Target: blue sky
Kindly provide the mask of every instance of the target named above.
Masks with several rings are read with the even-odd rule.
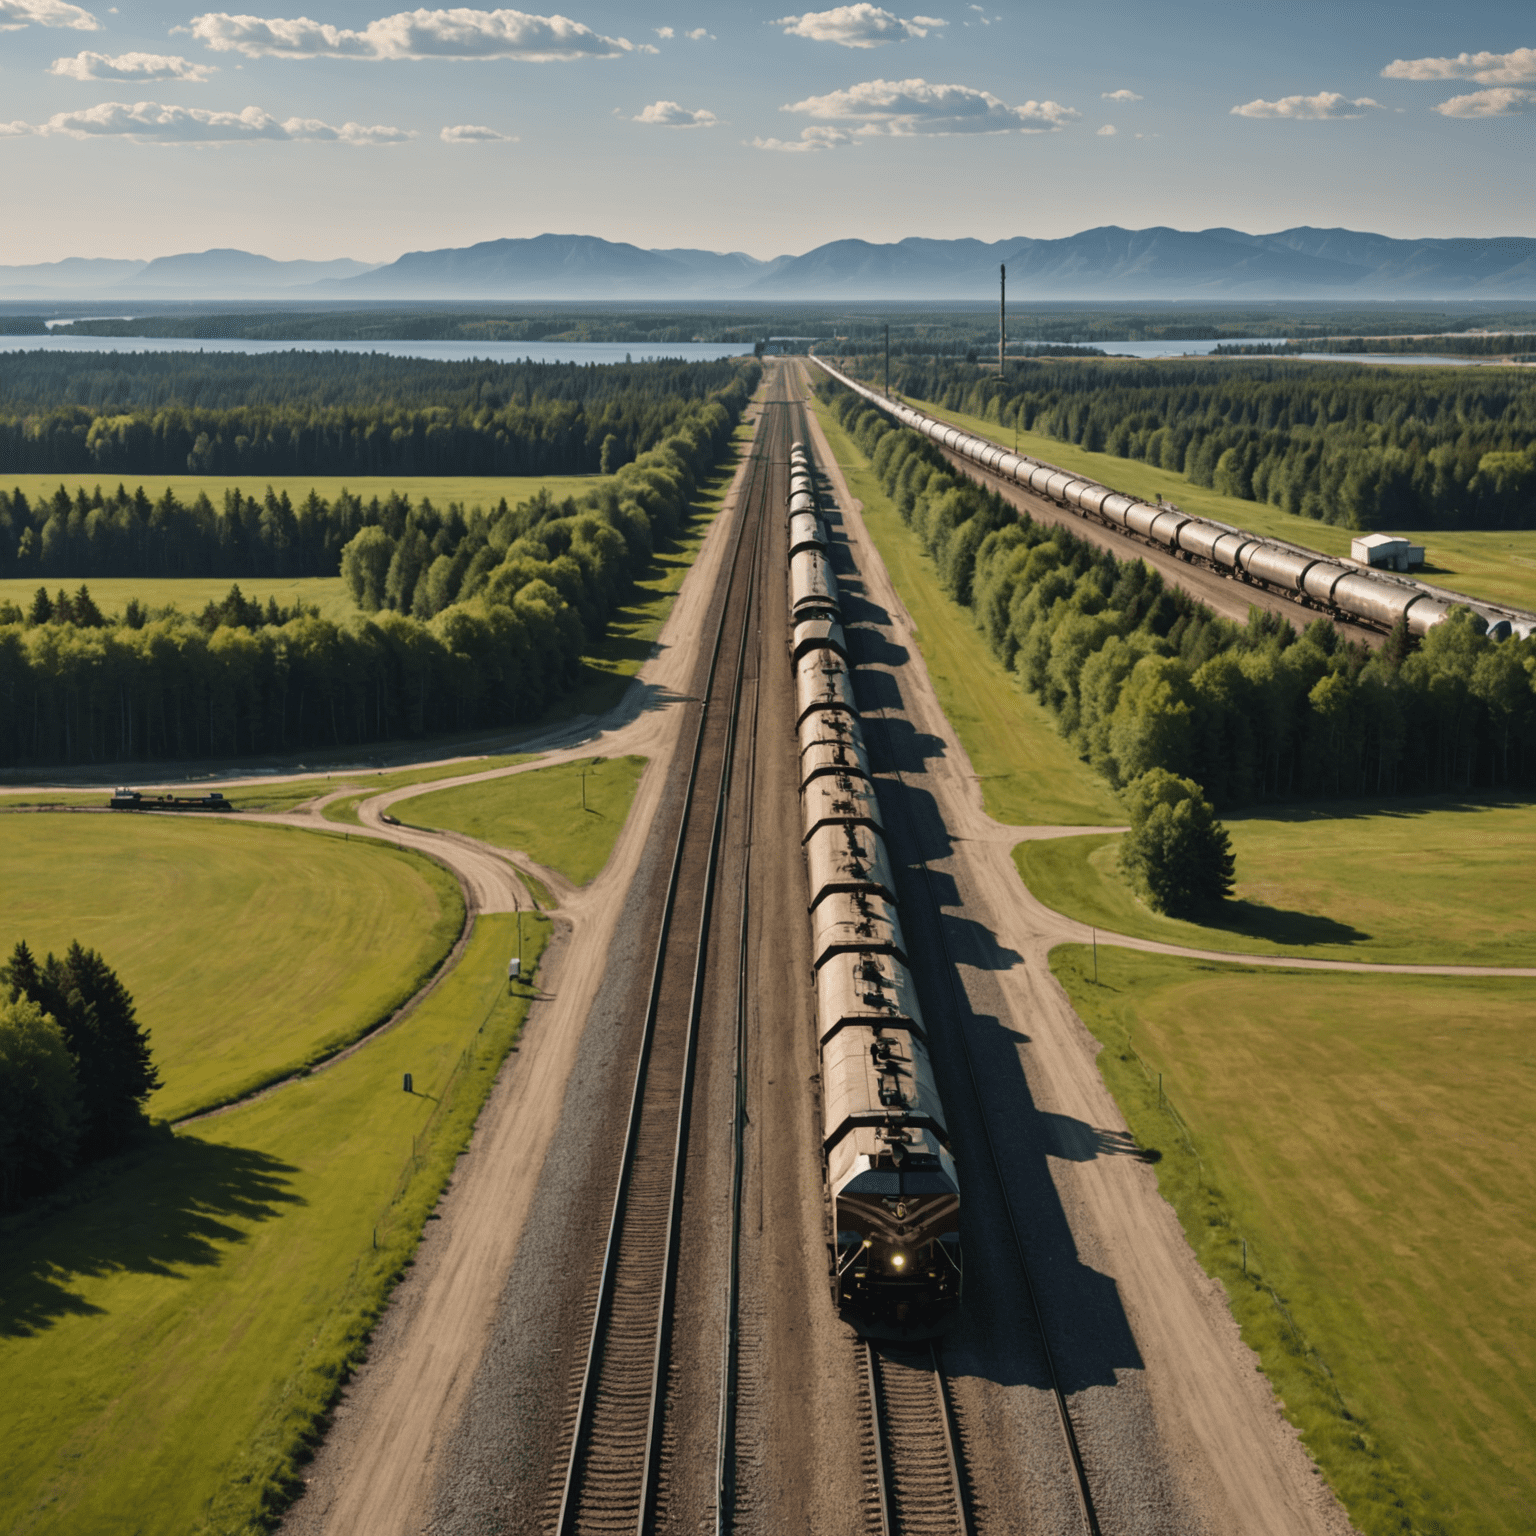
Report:
[[[584,3],[562,13],[469,8],[405,11],[348,0],[215,12],[171,0],[0,0],[0,177],[6,190],[0,263],[43,261],[74,255],[145,257],[227,244],[280,257],[391,259],[403,251],[552,231],[589,233],[639,244],[798,253],[831,238],[1060,236],[1100,224],[1276,229],[1298,224],[1343,225],[1401,236],[1536,234],[1536,11],[1528,4],[1148,3],[859,5],[786,13],[782,6]]]

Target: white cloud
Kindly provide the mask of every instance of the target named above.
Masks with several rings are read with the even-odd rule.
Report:
[[[1018,132],[1031,133],[1054,131],[1082,114],[1053,101],[1028,101],[1017,107],[1009,106],[988,92],[961,85],[930,83],[919,78],[896,82],[875,80],[785,106],[782,110],[804,113],[817,119],[858,121],[860,136],[899,136]]]
[[[517,137],[503,133],[488,127],[468,124],[443,126],[440,135],[441,140],[446,143],[511,142],[518,142]]]
[[[383,125],[367,126],[352,122],[336,127],[319,120],[294,118],[281,121],[255,106],[239,112],[223,112],[144,102],[133,104],[108,102],[86,109],[56,114],[46,122],[35,126],[19,123],[10,124],[6,132],[69,136],[80,139],[116,137],[163,143],[210,143],[260,140],[275,141],[332,141],[360,145],[398,143],[415,136],[409,131]]]
[[[1127,103],[1140,101],[1144,99],[1141,95],[1127,89],[1122,88],[1112,92],[1101,92],[1101,99]]]
[[[1435,106],[1432,110],[1444,116],[1458,118],[1485,118],[1517,115],[1536,108],[1536,91],[1509,87],[1494,87],[1468,94],[1454,97]]]
[[[1365,108],[1381,109],[1381,104],[1369,98],[1348,99],[1336,92],[1322,92],[1312,96],[1295,95],[1272,101],[1259,99],[1231,108],[1231,114],[1252,118],[1314,120],[1354,119],[1365,116],[1364,111],[1350,109]]]
[[[169,81],[204,82],[216,70],[211,66],[194,64],[181,57],[137,52],[112,57],[101,53],[82,51],[74,57],[56,59],[49,68],[52,74],[84,81]]]
[[[0,122],[0,137],[26,136],[35,134],[38,130],[31,125],[23,121],[18,120],[7,123]]]
[[[684,35],[687,39],[693,41],[716,40],[714,34],[709,33],[703,26],[687,31]]]
[[[275,56],[297,58],[332,56],[377,60],[444,58],[473,59],[512,59],[527,62],[547,62],[615,56],[638,50],[627,39],[608,37],[563,16],[544,17],[507,9],[488,11],[459,7],[446,10],[415,10],[378,19],[359,32],[301,18],[289,19],[210,13],[193,18],[191,32],[214,51],[236,51],[248,57]],[[637,51],[654,51],[648,44]]]
[[[1096,136],[1108,137],[1117,136],[1118,130],[1111,124],[1106,124],[1096,131]]]
[[[948,25],[943,19],[919,16],[906,21],[882,7],[861,0],[856,4],[840,6],[824,11],[785,16],[776,19],[773,24],[784,28],[786,34],[853,48],[867,49],[911,38],[922,39],[931,31]]]
[[[719,120],[714,113],[706,109],[691,110],[684,108],[675,101],[660,100],[644,108],[642,112],[634,116],[633,121],[651,125],[684,128],[711,127],[716,126]]]
[[[61,0],[0,0],[0,31],[17,30],[30,24],[51,28],[65,28],[77,30],[98,30],[100,25],[94,15],[80,7]]]
[[[775,138],[754,138],[751,142],[752,147],[771,151],[793,153],[809,153],[832,149],[843,144],[854,144],[858,141],[846,131],[828,127],[813,125],[802,130],[798,139],[788,141]]]
[[[1422,81],[1468,79],[1490,85],[1536,82],[1536,48],[1521,48],[1505,54],[1486,52],[1471,54],[1464,52],[1455,57],[1434,57],[1411,60],[1395,60],[1381,71],[1382,77]]]
[[[653,29],[656,35],[663,40],[671,40],[675,35],[674,29],[670,26],[666,26]]]

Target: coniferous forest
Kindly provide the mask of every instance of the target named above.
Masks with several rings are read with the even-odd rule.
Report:
[[[1036,523],[991,492],[956,473],[930,439],[892,423],[855,393],[829,383],[822,390],[865,454],[898,512],[919,536],[951,598],[969,609],[996,654],[1055,715],[1059,728],[1080,754],[1119,788],[1158,768],[1201,784],[1218,807],[1312,796],[1418,793],[1531,784],[1536,778],[1536,640],[1492,642],[1469,610],[1459,610],[1414,647],[1402,626],[1375,652],[1343,638],[1321,617],[1299,634],[1279,616],[1255,608],[1246,627],[1218,618],[1138,560],[1123,561],[1066,530]]]
[[[313,497],[296,509],[280,498],[227,497],[223,509],[119,495],[101,507],[23,507],[10,497],[11,524],[0,535],[37,564],[77,574],[344,574],[363,612],[339,625],[308,609],[261,609],[234,594],[202,615],[152,614],[132,603],[120,623],[106,623],[85,590],[35,596],[27,610],[0,608],[0,762],[80,762],[254,754],[532,722],[574,682],[583,650],[596,639],[657,546],[681,528],[702,481],[726,454],[735,425],[761,374],[757,362],[722,365],[716,387],[692,400],[672,393],[661,435],[581,499],[541,496],[516,507],[442,509],[398,495],[382,501]]]
[[[1299,515],[1356,529],[1474,528],[1536,528],[1536,373],[1522,369],[1393,367],[1270,360],[1141,362],[1108,359],[1011,361],[1006,379],[981,364],[892,358],[891,386],[916,399],[1180,473],[1193,483]],[[881,365],[866,357],[860,371],[871,380],[884,377]]]

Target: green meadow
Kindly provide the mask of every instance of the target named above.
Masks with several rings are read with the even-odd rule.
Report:
[[[515,914],[481,915],[461,964],[409,1019],[335,1065],[96,1169],[67,1199],[0,1223],[0,1374],[12,1387],[0,1395],[0,1435],[7,1447],[7,1476],[0,1480],[0,1528],[9,1533],[120,1532],[144,1536],[207,1536],[261,1532],[297,1486],[297,1466],[325,1410],[365,1351],[368,1333],[405,1268],[527,1011],[530,988],[508,989],[504,963],[516,944]],[[523,955],[533,959],[548,941],[548,920],[524,915]],[[347,847],[337,839],[308,836],[335,857]],[[413,1074],[414,1093],[401,1092],[404,1072]]]
[[[25,579],[0,577],[0,604],[12,603],[26,611],[40,584],[52,595],[62,588],[72,596],[83,583],[106,618],[120,618],[131,599],[152,611],[175,606],[181,613],[196,616],[209,602],[221,603],[235,584],[246,598],[264,603],[273,598],[285,610],[299,603],[318,609],[322,616],[338,623],[358,612],[341,576],[293,578],[232,577],[186,578],[119,577]]]
[[[1536,1337],[1528,1294],[1536,1256],[1536,1062],[1530,1045],[1536,981],[1262,971],[1099,948],[1097,985],[1085,945],[1055,950],[1052,967],[1102,1049],[1099,1064],[1139,1144],[1158,1153],[1157,1176],[1204,1268],[1223,1282],[1247,1341],[1258,1350],[1277,1395],[1364,1536],[1524,1536],[1536,1523]]]
[[[1272,505],[1234,498],[1194,484],[1178,473],[1150,466],[1142,461],[1086,450],[1070,443],[1028,431],[1017,433],[1018,451],[1149,501],[1168,499],[1187,513],[1226,522],[1255,533],[1285,539],[1324,554],[1347,557],[1357,531],[1285,513]],[[1413,533],[1414,541],[1425,543],[1427,564],[1421,574],[1426,581],[1492,600],[1536,609],[1536,530],[1500,531],[1459,531],[1431,529]],[[1012,449],[1016,434],[993,421],[940,408],[929,402],[913,399],[910,404]]]
[[[407,824],[459,832],[507,850],[522,852],[538,863],[559,871],[577,885],[585,885],[603,868],[626,817],[647,758],[632,755],[609,759],[592,758],[429,793],[395,804],[394,813]]]
[[[73,940],[100,951],[133,995],[164,1085],[148,1102],[151,1115],[170,1120],[222,1103],[328,1055],[387,1017],[429,977],[460,935],[464,909],[456,880],[430,861],[363,839],[349,841],[267,826],[149,816],[58,814],[7,815],[0,838],[0,885],[7,891],[4,952],[23,938],[37,955],[63,952]]]
[[[1106,782],[1078,758],[1061,736],[1045,707],[1021,691],[1015,678],[994,655],[968,613],[943,594],[930,560],[885,495],[861,452],[824,407],[813,402],[830,446],[853,494],[861,501],[864,520],[912,620],[917,640],[943,709],[965,745],[981,784],[987,813],[1009,824],[1114,825],[1125,817]]]
[[[1536,804],[1428,800],[1365,805],[1350,803],[1279,810],[1227,819],[1236,865],[1236,894],[1202,924],[1157,914],[1141,901],[1118,870],[1118,836],[1097,835],[1018,844],[1013,856],[1026,885],[1047,906],[1100,929],[1194,948],[1392,963],[1536,967],[1536,860]]]
[[[21,489],[30,502],[54,497],[61,485],[72,498],[81,489],[89,496],[98,488],[109,495],[121,482],[131,494],[141,487],[153,502],[171,489],[179,501],[188,504],[204,493],[215,506],[222,506],[226,491],[238,489],[247,497],[264,498],[269,485],[277,495],[286,493],[297,506],[313,491],[328,502],[345,490],[367,502],[376,496],[383,501],[396,491],[414,501],[426,498],[442,509],[452,502],[492,509],[504,498],[512,506],[547,488],[551,497],[579,496],[605,478],[599,475],[549,476],[207,476],[194,474],[105,477],[47,474],[15,474],[4,477],[5,490]]]

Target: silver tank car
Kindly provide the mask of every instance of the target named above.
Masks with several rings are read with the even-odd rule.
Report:
[[[832,956],[816,972],[818,1043],[823,1046],[839,1030],[851,1024],[909,1029],[924,1038],[926,1034],[922,1014],[908,967],[893,955],[862,949]]]
[[[871,828],[850,823],[823,826],[804,841],[810,880],[810,903],[812,908],[831,893],[865,890],[896,900],[897,896],[893,872],[882,837]]]
[[[793,513],[790,519],[789,540],[791,557],[805,549],[825,550],[827,543],[825,534],[818,517],[811,511]]]
[[[794,556],[790,563],[790,577],[792,612],[796,621],[817,614],[824,616],[839,616],[835,578],[825,552],[817,550],[806,550]]]
[[[883,830],[878,802],[873,785],[861,775],[853,773],[820,776],[805,785],[801,792],[803,840],[824,826],[852,822]]]
[[[797,721],[818,710],[843,710],[852,716],[858,713],[847,662],[830,649],[807,651],[796,664],[795,672],[797,707]]]
[[[818,969],[835,955],[854,952],[889,953],[905,963],[907,955],[897,906],[886,897],[866,891],[832,893],[812,909],[813,941],[813,968]]]
[[[791,646],[793,662],[797,663],[802,655],[809,650],[821,648],[829,649],[846,658],[848,653],[845,639],[841,625],[834,620],[815,618],[796,623],[793,628]]]

